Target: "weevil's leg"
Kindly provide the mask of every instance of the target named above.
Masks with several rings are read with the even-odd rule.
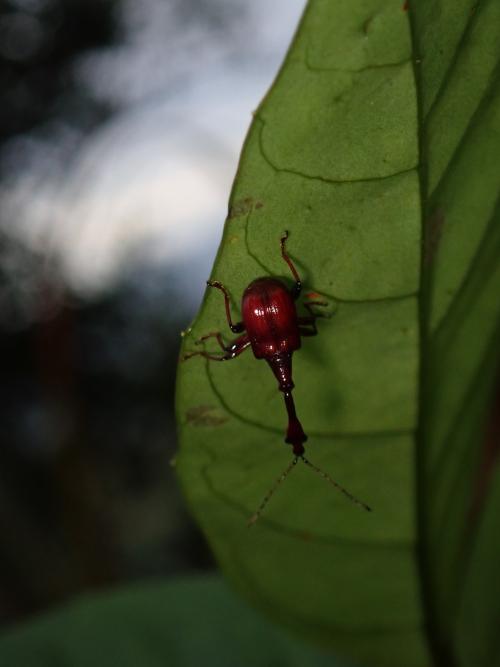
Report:
[[[230,328],[233,333],[241,333],[245,328],[242,322],[234,324],[232,321],[230,310],[230,301],[228,292],[224,285],[218,281],[207,281],[207,285],[218,289],[223,292],[225,303],[225,307],[227,320]]]
[[[223,351],[226,351],[226,347],[227,347],[224,341],[220,332],[211,332],[201,337],[195,341],[195,344],[198,345],[210,338],[214,337]]]
[[[319,317],[328,317],[327,314],[315,312],[311,307],[316,306],[325,307],[330,304],[326,301],[308,301],[303,303],[304,306],[314,318]]]
[[[318,331],[316,323],[316,314],[311,316],[301,317],[298,318],[299,330],[301,335],[308,336],[312,336],[317,335]],[[304,325],[313,327],[311,329],[305,329]]]
[[[295,279],[295,283],[291,290],[292,297],[296,300],[299,296],[302,288],[302,284],[298,273],[292,261],[286,251],[285,246],[286,241],[288,237],[288,231],[285,231],[280,240],[281,246],[281,251],[282,257],[289,267]]]
[[[318,332],[316,324],[316,319],[322,317],[322,318],[329,317],[329,314],[315,312],[311,307],[314,306],[326,306],[329,304],[326,302],[321,302],[318,301],[314,302],[310,302],[304,303],[304,307],[309,311],[310,315],[308,316],[298,318],[299,329],[301,336],[315,336]],[[311,330],[305,329],[303,325],[311,326],[313,328]]]
[[[246,349],[250,346],[250,340],[247,334],[244,334],[227,346],[222,346],[226,353],[221,356],[204,351],[197,351],[186,353],[181,360],[185,361],[195,356],[201,356],[207,359],[215,361],[221,361],[230,360],[238,356]]]
[[[308,337],[317,335],[318,331],[316,326],[314,322],[307,322],[307,324],[311,324],[313,327],[312,329],[308,329],[302,326],[299,326],[299,332],[302,337]],[[302,318],[305,319],[307,318]]]

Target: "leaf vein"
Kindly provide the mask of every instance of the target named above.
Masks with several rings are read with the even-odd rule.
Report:
[[[345,185],[360,183],[377,182],[383,181],[416,171],[418,168],[418,164],[408,168],[382,176],[367,177],[355,179],[335,179],[329,178],[319,175],[308,174],[289,168],[279,167],[271,160],[266,151],[263,144],[263,132],[266,122],[259,113],[255,117],[261,124],[260,130],[258,136],[258,140],[259,150],[263,159],[276,173],[288,173],[302,178],[308,180],[323,182],[328,184]]]
[[[475,127],[477,119],[480,115],[490,103],[494,102],[495,97],[498,93],[498,80],[500,73],[500,62],[493,74],[487,87],[480,98],[474,111],[471,115],[462,135],[455,147],[446,165],[443,169],[441,176],[431,192],[428,193],[429,197],[436,197],[438,192],[442,188],[447,176],[455,165],[459,158],[461,149]]]
[[[430,339],[435,339],[440,333],[449,320],[462,305],[463,295],[473,280],[477,269],[481,269],[483,276],[485,273],[485,266],[482,260],[485,251],[490,250],[495,233],[498,233],[498,228],[497,219],[500,218],[500,194],[496,201],[491,215],[488,221],[485,233],[480,243],[454,296],[435,328],[430,335]],[[496,262],[492,268],[496,268]]]
[[[316,432],[310,431],[311,437],[324,438],[354,439],[373,438],[381,438],[400,437],[414,434],[415,428],[401,428],[376,431],[366,431],[362,432],[346,431]],[[279,434],[283,433],[282,429],[265,425],[242,415],[229,406],[217,386],[210,368],[210,364],[209,360],[205,360],[205,371],[212,390],[219,402],[221,407],[232,417],[238,421],[269,433]]]
[[[418,296],[418,291],[414,291],[395,295],[380,297],[375,297],[371,299],[347,299],[339,297],[329,291],[319,290],[322,295],[337,303],[352,304],[362,304],[381,303],[395,301],[405,300],[410,298],[414,298]],[[252,212],[250,210],[245,219],[245,225],[244,240],[248,255],[260,266],[267,275],[274,275],[272,271],[265,265],[253,251],[250,246],[249,235],[249,223]]]
[[[476,2],[474,5],[458,42],[452,58],[449,63],[442,80],[433,100],[428,109],[426,115],[426,122],[433,112],[436,106],[446,91],[449,82],[457,65],[461,50],[471,31],[475,26],[482,11],[487,3]]]

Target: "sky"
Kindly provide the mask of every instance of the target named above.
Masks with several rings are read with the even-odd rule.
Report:
[[[304,0],[198,0],[124,0],[119,17],[120,37],[117,45],[87,53],[73,64],[72,75],[79,86],[116,110],[108,121],[82,140],[71,126],[60,123],[42,135],[17,137],[4,148],[0,161],[22,162],[22,169],[11,169],[13,175],[0,189],[4,231],[60,268],[61,280],[75,293],[91,298],[114,287],[133,266],[177,267],[177,281],[194,305],[201,297],[221,236],[227,209],[227,202],[241,147],[255,108],[268,89],[282,61],[304,6]]]

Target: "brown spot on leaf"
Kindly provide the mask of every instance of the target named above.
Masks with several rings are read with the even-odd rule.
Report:
[[[406,0],[403,5],[402,10],[403,8],[403,11],[407,12],[409,8],[409,4],[408,0]]]
[[[300,539],[305,542],[311,542],[313,539],[313,535],[311,531],[307,530],[301,530],[299,534]]]
[[[425,234],[424,241],[425,245],[424,252],[424,262],[428,265],[433,261],[441,238],[443,225],[445,220],[444,211],[440,208],[436,208],[426,221],[425,228]]]
[[[228,219],[230,220],[246,215],[252,211],[252,210],[262,208],[264,202],[258,201],[260,200],[255,201],[252,197],[247,197],[236,201],[230,206],[228,214]]]
[[[228,420],[226,416],[224,416],[220,410],[213,406],[205,405],[199,405],[191,408],[186,411],[186,421],[191,424],[198,427],[214,426],[218,426],[224,423]]]

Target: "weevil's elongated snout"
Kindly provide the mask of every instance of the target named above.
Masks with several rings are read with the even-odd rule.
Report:
[[[275,355],[267,360],[277,380],[278,380],[279,390],[283,392],[289,392],[295,387],[292,378],[292,359],[291,354],[286,353],[286,354]]]
[[[293,452],[295,456],[301,456],[304,452],[304,443],[307,439],[307,435],[305,434],[296,412],[292,394],[292,390],[294,386],[292,378],[292,354],[278,354],[267,360],[278,382],[279,390],[283,392],[286,408],[288,415],[288,426],[286,430],[285,442],[293,446]]]
[[[285,392],[284,395],[288,416],[288,424],[285,442],[292,445],[294,455],[301,457],[304,453],[303,443],[307,441],[307,437],[296,414],[294,402],[291,392]]]
[[[307,441],[307,437],[297,416],[293,399],[292,392],[294,385],[292,378],[292,365],[291,354],[279,354],[267,360],[274,374],[278,381],[280,391],[283,392],[288,416],[288,423],[285,442],[292,445],[294,455],[301,457],[304,453],[303,443]]]

